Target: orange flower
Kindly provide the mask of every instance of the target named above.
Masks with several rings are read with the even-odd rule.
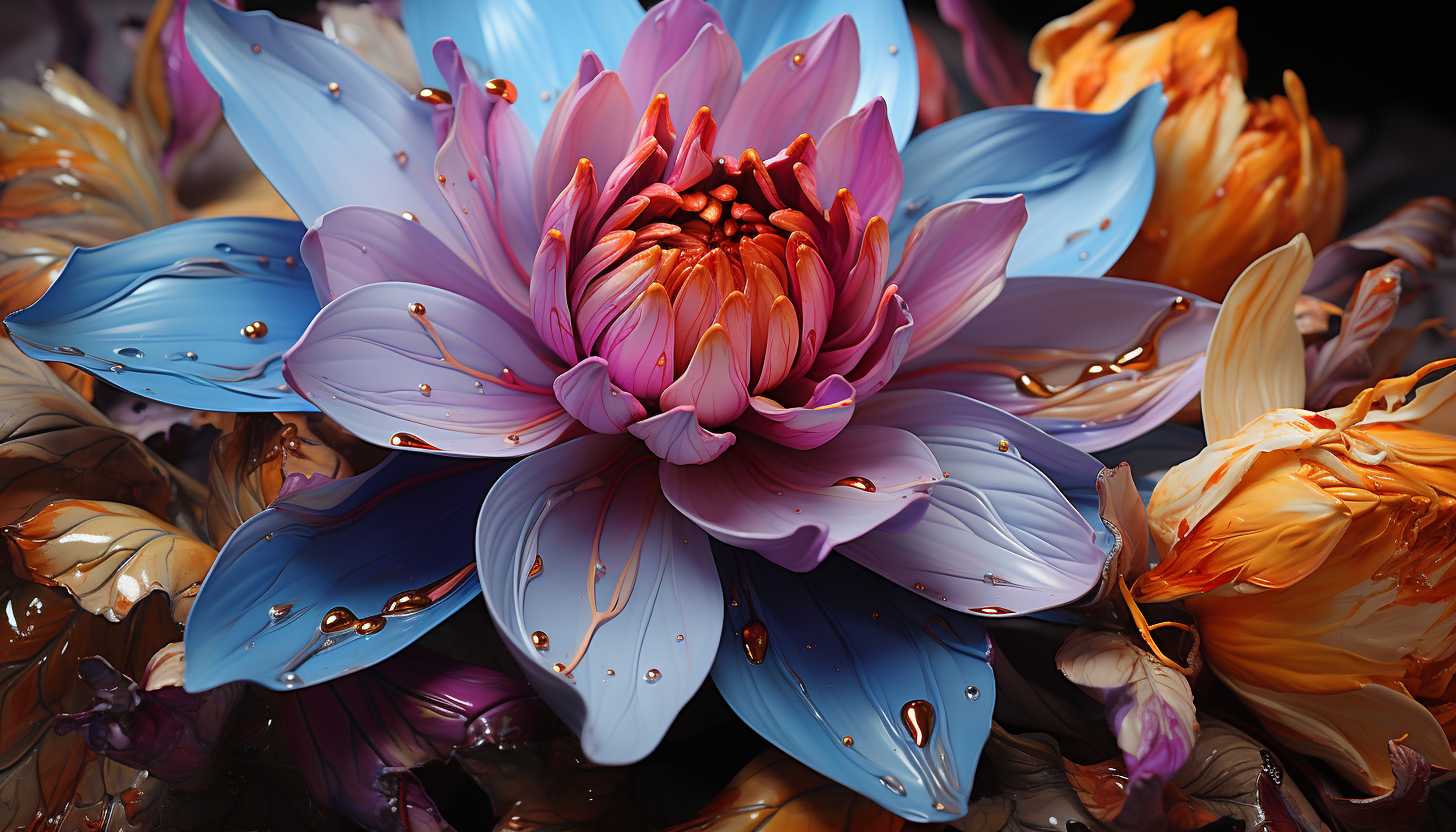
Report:
[[[1310,116],[1303,85],[1291,70],[1283,74],[1286,96],[1250,102],[1243,91],[1247,60],[1236,36],[1237,13],[1229,7],[1205,17],[1193,11],[1150,31],[1113,38],[1134,7],[1131,0],[1096,0],[1075,13],[1047,24],[1031,42],[1030,64],[1042,74],[1033,100],[1037,106],[1105,112],[1116,108],[1145,86],[1160,81],[1170,102],[1154,139],[1158,173],[1153,198],[1139,235],[1110,273],[1176,286],[1215,300],[1221,299],[1239,273],[1256,258],[1299,233],[1306,233],[1316,251],[1335,240],[1346,206],[1346,180],[1341,150],[1328,144],[1316,120]]]

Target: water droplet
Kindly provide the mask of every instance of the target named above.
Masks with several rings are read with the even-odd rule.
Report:
[[[802,66],[805,61],[805,55],[801,53],[795,53],[792,57],[792,63],[796,66]]]
[[[1084,251],[1079,254],[1079,260],[1087,260],[1089,256],[1089,252]]]
[[[872,612],[871,616],[872,620],[876,620],[880,617],[880,613],[876,612]]]
[[[176,361],[184,360],[195,361],[199,359],[195,352],[187,351],[186,352],[169,354],[165,357],[169,360]]]
[[[444,184],[446,181],[446,177],[442,174],[437,174],[437,180],[440,184]]]
[[[477,390],[483,393],[483,383],[480,381],[475,381],[474,384]]]
[[[924,591],[926,587],[923,583],[916,582],[912,587],[917,591]]]
[[[142,350],[131,347],[124,348],[119,348],[114,350],[115,353],[122,356],[132,358],[140,358],[144,357]]]
[[[328,82],[327,88],[332,97],[338,99],[341,94],[341,86],[336,82]]]
[[[258,54],[261,50],[261,46],[257,44],[253,44],[251,48],[253,53]]]
[[[897,45],[892,44],[888,48],[889,53],[893,55],[898,54],[899,48]]]
[[[840,479],[833,484],[835,486],[843,486],[853,488],[873,494],[876,490],[874,483],[866,477],[860,476],[851,476]]]
[[[268,332],[268,328],[265,322],[259,321],[255,321],[242,328],[241,333],[245,337],[257,339],[266,336]]]
[[[401,213],[402,217],[408,221],[419,223],[418,217],[411,212],[407,211]]]
[[[329,634],[340,632],[353,626],[357,620],[356,616],[348,609],[344,607],[335,607],[326,614],[320,624],[319,629],[322,633]]]
[[[419,383],[418,388],[421,394],[427,397],[431,395],[432,387],[427,383]]]
[[[552,668],[554,672],[561,673],[565,671],[565,664],[559,662],[554,664],[553,664]]]
[[[283,684],[286,688],[292,688],[297,686],[302,683],[301,677],[297,674],[293,672],[285,672],[276,677],[279,682]]]
[[[426,314],[426,307],[421,303],[413,302],[408,304],[407,308],[410,314],[420,316]]]
[[[354,626],[355,632],[361,635],[368,635],[380,631],[386,626],[387,620],[383,615],[375,615],[357,621]]]
[[[616,672],[612,669],[607,669],[606,671],[606,675],[609,676],[614,676]]]
[[[293,603],[278,604],[271,607],[268,612],[270,619],[277,620],[285,616],[292,610]]]
[[[549,101],[551,97],[551,92],[543,90],[539,95],[541,101]]]
[[[973,685],[967,687],[965,690],[966,699],[973,701],[979,699],[980,693],[979,688]]]
[[[847,747],[853,746],[854,742],[852,737],[848,736],[843,736],[842,741],[843,745]]]
[[[484,86],[486,93],[500,98],[510,105],[517,100],[518,93],[517,89],[511,81],[503,78],[494,78],[486,82]]]
[[[1106,218],[1102,220],[1099,226],[1100,230],[1106,230],[1110,227],[1111,223],[1111,218]]]
[[[684,635],[680,634],[676,636],[676,641],[680,642],[684,641]]]
[[[550,645],[548,634],[543,631],[536,631],[531,634],[531,641],[536,650],[544,652],[548,650]]]
[[[655,669],[649,669],[644,675],[645,680],[650,683],[654,683],[661,679],[662,675],[660,671],[654,668]]]
[[[73,346],[57,346],[57,352],[68,355],[79,356],[84,355],[83,351]]]
[[[445,91],[427,87],[422,89],[414,95],[416,99],[422,101],[432,104],[448,104],[452,103],[452,99],[449,93]]]
[[[367,254],[368,250],[367,246],[361,244],[360,249],[361,254]]]
[[[1003,439],[998,443],[998,450],[1002,452],[1006,452],[1010,450],[1010,444],[1007,440]]]
[[[391,446],[403,448],[429,450],[439,450],[438,448],[412,435],[403,433],[396,433],[391,437],[390,442]]]
[[[393,154],[399,167],[403,167],[408,163],[408,156],[407,152],[400,150],[402,151],[397,151]]]
[[[927,745],[934,727],[935,719],[934,707],[926,700],[911,700],[903,705],[901,711],[901,718],[911,737],[917,746],[923,748]]]
[[[291,268],[296,265],[297,261],[293,256],[286,256],[285,259],[285,264]]]
[[[386,615],[401,615],[416,612],[427,608],[435,602],[429,594],[416,590],[408,590],[397,594],[389,599],[385,604],[382,611]]]
[[[906,792],[904,787],[898,779],[891,775],[884,775],[879,778],[880,782],[889,790],[900,796],[905,796]]]
[[[746,656],[749,662],[756,665],[762,664],[766,657],[769,643],[769,634],[765,625],[757,619],[752,619],[744,626],[741,632],[741,637]]]

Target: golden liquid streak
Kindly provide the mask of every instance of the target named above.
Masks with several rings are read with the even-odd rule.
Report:
[[[504,379],[475,370],[463,364],[450,353],[430,321],[424,315],[411,312],[412,316],[419,322],[439,350],[445,363],[452,368],[484,381],[488,381],[501,387],[535,393],[554,396],[554,390],[528,384],[518,379],[510,380]]]

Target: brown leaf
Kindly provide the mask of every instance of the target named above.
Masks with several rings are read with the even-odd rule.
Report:
[[[1392,739],[1389,743],[1392,769],[1395,779],[1394,788],[1385,794],[1365,799],[1348,799],[1328,794],[1323,795],[1325,804],[1339,825],[1350,832],[1374,832],[1379,829],[1400,832],[1414,828],[1427,816],[1430,793],[1431,766],[1422,755]]]
[[[216,557],[216,551],[142,509],[120,503],[82,500],[56,500],[23,521],[0,529],[11,546],[17,571],[25,569],[33,581],[69,590],[83,609],[112,621],[121,621],[140,599],[159,589],[170,597],[174,619],[184,623],[204,577]]]
[[[1046,734],[1034,733],[1012,735],[993,722],[991,733],[982,756],[981,769],[991,775],[1001,790],[1011,795],[1014,800],[1014,811],[1002,832],[1060,832],[1080,824],[1091,832],[1102,832],[1106,829],[1085,806],[1065,773],[1060,750],[1055,739]]]
[[[98,654],[130,674],[141,674],[156,649],[181,637],[160,599],[144,600],[126,621],[116,625],[82,611],[65,593],[0,571],[0,605],[6,612],[8,626],[0,626],[0,824],[6,829],[42,828],[59,832],[70,830],[137,829],[148,826],[166,793],[166,786],[141,772],[89,754],[78,734],[58,735],[51,729],[55,715],[83,710],[92,702],[93,693],[76,672],[81,658]]]
[[[674,828],[671,832],[838,832],[900,832],[906,821],[852,790],[832,782],[777,750],[769,750],[755,758],[733,779],[719,796],[701,811],[697,819]]]
[[[47,235],[0,229],[0,317],[30,305],[40,298],[59,274],[72,248],[70,243]]]
[[[220,548],[235,529],[276,499],[285,480],[295,474],[305,477],[322,474],[335,480],[354,474],[348,463],[313,433],[303,414],[239,414],[231,428],[214,443],[209,460],[209,496],[206,508],[206,526],[212,543]]]
[[[1172,780],[1187,799],[1190,808],[1184,810],[1175,805],[1168,809],[1174,828],[1195,828],[1190,820],[1180,827],[1180,818],[1196,816],[1233,817],[1243,820],[1248,830],[1264,829],[1274,819],[1292,817],[1301,831],[1322,832],[1326,830],[1312,807],[1297,788],[1273,753],[1230,725],[1203,715],[1200,732],[1189,759]],[[1260,792],[1261,777],[1270,781],[1272,791]]]

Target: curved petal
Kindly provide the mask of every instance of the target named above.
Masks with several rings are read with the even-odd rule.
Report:
[[[307,226],[331,209],[359,203],[392,212],[409,211],[460,255],[469,251],[460,227],[435,185],[433,166],[436,148],[431,105],[416,101],[394,81],[319,32],[263,12],[238,13],[211,1],[188,3],[185,28],[187,44],[198,67],[221,98],[225,118],[249,156]]]
[[[904,180],[904,171],[889,123],[885,101],[876,97],[869,104],[837,121],[820,137],[814,169],[818,200],[824,206],[832,205],[839,189],[849,189],[865,222],[874,217],[891,219],[899,202]]]
[[[877,530],[839,547],[841,552],[890,579],[948,607],[984,615],[1020,614],[1060,606],[1081,598],[1100,583],[1105,571],[1120,553],[1119,535],[1097,522],[1100,503],[1094,487],[1103,467],[1095,460],[997,409],[943,391],[891,391],[859,406],[854,426],[882,425],[911,431],[925,442],[944,471],[945,480],[933,490],[925,518],[911,530],[896,535]]]
[[[679,465],[694,465],[709,462],[718,457],[736,442],[736,436],[733,432],[714,433],[700,426],[693,405],[682,405],[629,425],[628,431],[642,440],[649,450],[665,461]]]
[[[891,385],[892,389],[915,388],[949,390],[994,405],[1083,450],[1094,451],[1120,444],[1160,425],[1184,407],[1197,393],[1201,384],[1204,355],[1219,305],[1158,284],[1109,278],[1063,277],[1027,277],[1007,280],[1001,292],[971,322],[954,333],[949,340],[915,359],[907,359]],[[1105,368],[1116,368],[1115,372],[1099,374]]]
[[[558,401],[567,412],[591,430],[598,433],[621,433],[630,425],[646,416],[646,410],[635,397],[610,382],[606,359],[592,355],[558,377],[553,385]]]
[[[1005,282],[1006,264],[1027,217],[1024,197],[1018,195],[1003,199],[977,199],[954,202],[936,209],[917,222],[905,244],[902,259],[890,282],[897,284],[901,295],[917,315],[917,324],[906,358],[911,360],[949,339],[999,294]]]
[[[743,82],[721,122],[714,148],[716,153],[734,155],[753,147],[767,157],[786,147],[801,134],[820,135],[849,111],[859,74],[859,41],[855,24],[848,15],[838,15],[809,36],[785,44],[764,57]]]
[[[185,635],[185,688],[196,693],[232,681],[249,681],[278,691],[324,682],[372,665],[398,652],[473,599],[479,586],[471,579],[471,536],[476,506],[508,463],[479,460],[463,462],[417,454],[395,453],[369,472],[283,497],[242,525],[222,549],[198,596]],[[408,534],[400,534],[401,523],[408,523]]]
[[[297,222],[257,218],[191,219],[93,249],[75,250],[52,290],[32,306],[10,315],[5,323],[17,344],[32,357],[75,365],[135,394],[183,407],[220,411],[291,411],[312,409],[284,384],[281,358],[319,309],[308,273],[297,261],[304,228]]]
[[[533,207],[544,228],[551,225],[548,214],[576,175],[582,159],[588,160],[593,168],[610,175],[628,154],[639,119],[616,72],[602,71],[592,55],[584,55],[575,88],[554,114],[537,150],[532,175]]]
[[[803,406],[787,407],[765,396],[753,396],[749,401],[749,408],[734,424],[785,446],[801,450],[815,448],[834,438],[848,423],[854,412],[856,393],[855,388],[840,375],[832,375],[817,384],[808,401]]]
[[[920,134],[904,150],[905,185],[901,202],[891,222],[892,252],[901,251],[915,221],[930,210],[959,199],[1024,193],[1028,218],[1007,266],[1009,276],[1034,274],[1103,275],[1133,240],[1150,203],[1154,181],[1153,136],[1166,104],[1159,84],[1141,91],[1117,111],[1103,114],[1050,110],[1022,106],[993,108],[963,116]]]
[[[478,520],[477,551],[480,577],[494,622],[531,683],[580,738],[586,757],[599,764],[619,765],[638,761],[655,747],[680,710],[705,679],[717,650],[722,620],[721,596],[707,536],[664,500],[658,485],[657,459],[631,438],[595,435],[582,438],[523,460],[493,487]]]
[[[664,71],[653,88],[653,93],[668,96],[670,120],[686,136],[686,129],[700,108],[707,107],[714,113],[726,114],[741,83],[743,75],[742,60],[732,37],[719,27],[705,26],[679,60]],[[673,148],[673,161],[682,148],[681,144]]]
[[[657,5],[639,21],[624,50],[617,70],[637,112],[645,112],[659,81],[667,71],[687,54],[706,28],[725,31],[722,20],[717,11],[701,0],[668,0]],[[690,103],[689,115],[709,102]],[[673,120],[674,125],[685,128],[687,121]],[[740,78],[734,76],[733,84],[735,89]]]
[[[850,108],[859,109],[880,96],[887,101],[894,136],[901,147],[907,142],[914,128],[919,94],[915,46],[904,4],[898,0],[797,0],[788,4],[777,0],[709,0],[719,10],[743,57],[744,66],[750,69],[767,59],[776,48],[792,40],[809,36],[839,14],[847,12],[852,16],[860,33],[858,84]]]
[[[1197,456],[1205,446],[1202,430],[1169,422],[1122,444],[1094,453],[1095,458],[1111,469],[1122,463],[1128,464],[1140,495],[1144,502],[1150,501],[1153,490],[1170,469]]]
[[[537,352],[533,340],[526,340],[487,308],[443,290],[418,284],[383,283],[361,286],[327,305],[285,357],[285,373],[293,387],[355,435],[375,444],[464,456],[517,457],[551,445],[575,422],[558,404],[551,385],[560,371]]]
[[[521,116],[534,135],[540,137],[557,100],[572,81],[583,51],[592,50],[609,66],[617,65],[644,11],[635,0],[405,0],[400,15],[427,85],[444,85],[432,59],[433,46],[442,36],[454,38],[478,82],[498,77],[511,80],[519,91]]]
[[[789,569],[804,571],[814,568],[834,547],[882,525],[910,526],[924,514],[931,486],[941,480],[941,470],[925,444],[908,432],[874,426],[850,426],[826,443],[812,450],[791,450],[771,441],[742,435],[736,448],[708,464],[692,466],[661,464],[662,489],[673,505],[719,540],[754,550]]]
[[[800,761],[907,819],[923,822],[948,822],[965,814],[976,763],[988,735],[995,696],[990,639],[974,618],[950,613],[882,580],[840,557],[832,557],[810,572],[795,575],[741,550],[714,547],[728,605],[713,680],[734,711],[758,733]]]

